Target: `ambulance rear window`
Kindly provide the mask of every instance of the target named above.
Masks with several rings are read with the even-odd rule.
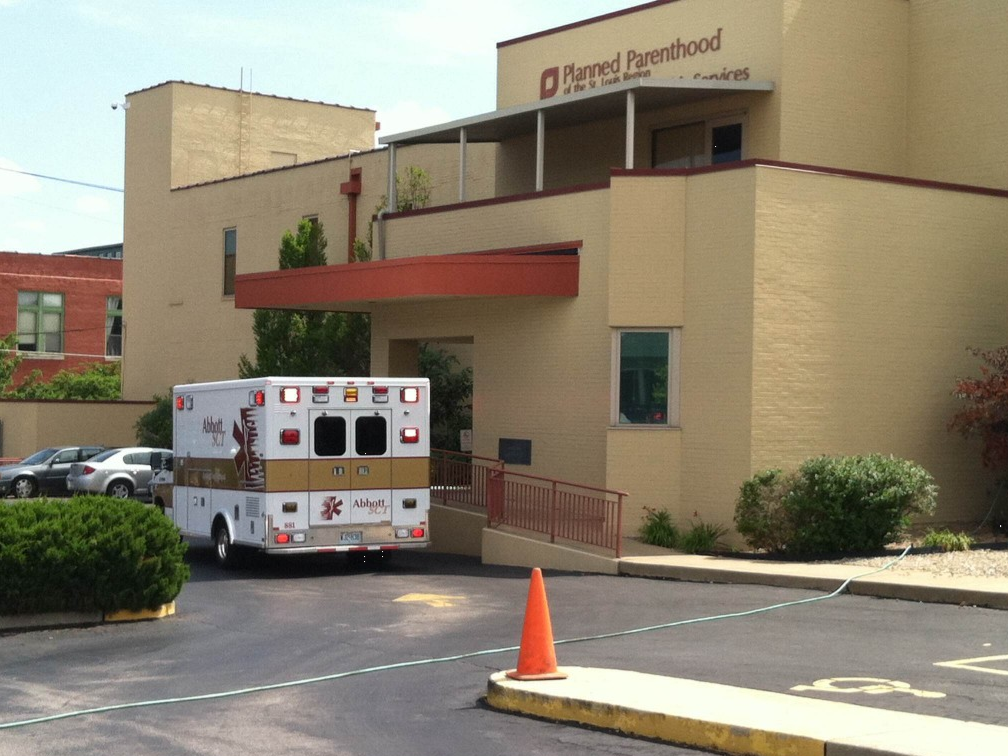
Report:
[[[387,449],[387,424],[384,416],[367,416],[357,418],[355,425],[355,450],[357,455],[364,456],[380,456],[385,454]]]
[[[316,418],[314,422],[314,452],[316,456],[335,457],[346,455],[347,447],[347,434],[346,419],[342,417],[332,417],[326,416]]]

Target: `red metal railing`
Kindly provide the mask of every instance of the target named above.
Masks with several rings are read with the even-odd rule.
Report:
[[[504,464],[501,460],[436,449],[431,450],[431,494],[447,505],[455,504],[482,508],[486,507],[487,480],[491,471],[503,470]]]
[[[506,470],[501,460],[432,449],[432,496],[448,504],[456,503],[486,508],[489,527],[504,525],[548,535],[551,543],[561,539],[611,550],[621,557],[623,503],[626,493]]]

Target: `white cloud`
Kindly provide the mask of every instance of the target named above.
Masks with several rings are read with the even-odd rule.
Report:
[[[74,207],[78,212],[90,215],[106,215],[110,212],[111,206],[106,198],[96,195],[83,195],[74,201]]]
[[[415,101],[400,101],[387,108],[379,108],[377,115],[381,126],[378,136],[394,134],[443,123],[452,119],[444,109],[438,107],[423,105]]]
[[[0,157],[0,196],[15,196],[34,193],[40,190],[41,184],[37,178],[20,173],[24,169],[12,161]]]
[[[35,219],[27,219],[23,220],[17,221],[12,224],[15,229],[34,233],[42,231],[46,229],[46,225],[43,221]]]

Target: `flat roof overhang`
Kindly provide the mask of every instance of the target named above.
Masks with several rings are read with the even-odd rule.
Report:
[[[513,254],[447,254],[243,274],[235,277],[235,308],[240,309],[286,309],[332,311],[368,311],[378,302],[409,302],[491,297],[576,297],[578,293],[579,259],[576,247],[559,250]]]
[[[460,131],[464,129],[466,142],[497,142],[537,132],[539,113],[544,114],[550,128],[564,127],[626,115],[628,96],[632,96],[636,110],[646,111],[739,93],[754,92],[773,92],[773,81],[723,81],[719,80],[639,78],[468,117],[430,127],[389,135],[379,139],[379,143],[392,145],[458,143]]]

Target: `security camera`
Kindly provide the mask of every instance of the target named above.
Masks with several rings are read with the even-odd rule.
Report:
[[[118,108],[118,103],[114,102],[112,104],[111,102],[111,107],[114,111],[115,110]]]

